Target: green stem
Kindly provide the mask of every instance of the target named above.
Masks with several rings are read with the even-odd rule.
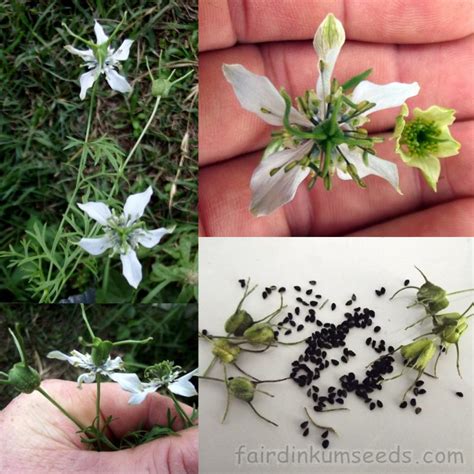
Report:
[[[104,272],[103,282],[102,283],[102,287],[104,294],[105,294],[108,288],[110,271],[110,263],[111,259],[107,257]]]
[[[316,423],[312,417],[310,415],[306,407],[304,407],[304,411],[305,411],[307,417],[312,424],[318,428],[322,430],[327,430],[332,432],[336,434],[337,436],[337,432],[333,429],[335,428],[320,425]]]
[[[419,287],[411,286],[406,286],[396,291],[390,298],[391,301],[397,294],[406,289],[415,289],[419,290]]]
[[[186,428],[193,426],[194,426],[193,422],[191,420],[188,416],[184,411],[180,405],[174,394],[168,388],[167,391],[174,403],[176,410],[180,416],[182,420],[186,422]]]
[[[80,304],[81,309],[82,317],[84,321],[88,331],[92,339],[96,338],[95,337],[94,333],[90,325],[85,312],[85,308],[83,303]]]
[[[470,288],[470,289],[461,290],[453,292],[447,293],[447,297],[448,296],[464,293],[465,292],[474,291],[474,288]]]

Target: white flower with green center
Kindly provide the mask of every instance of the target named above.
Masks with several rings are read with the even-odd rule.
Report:
[[[142,278],[142,268],[136,253],[136,249],[140,245],[146,248],[151,248],[158,244],[163,236],[173,231],[173,229],[162,228],[151,230],[144,229],[142,223],[138,220],[143,216],[144,211],[150,200],[153,192],[150,186],[144,192],[131,195],[126,200],[122,214],[116,215],[105,203],[95,202],[79,203],[78,207],[103,227],[105,232],[103,236],[95,238],[82,238],[77,244],[93,256],[99,255],[109,249],[113,249],[112,256],[119,253],[122,264],[124,277],[132,287],[137,288]]]
[[[96,43],[84,40],[76,35],[73,35],[89,46],[88,50],[79,50],[70,45],[64,46],[70,53],[80,56],[85,62],[89,72],[83,73],[80,77],[80,82],[81,88],[80,97],[83,101],[86,96],[87,90],[91,87],[101,74],[104,74],[108,83],[112,89],[124,93],[130,92],[132,88],[125,78],[116,71],[120,62],[128,59],[130,50],[133,40],[129,39],[124,40],[119,49],[113,49],[110,44],[115,32],[109,38],[105,33],[103,27],[95,20],[94,29],[96,37]]]
[[[223,65],[223,72],[227,80],[231,84],[242,107],[254,113],[269,124],[285,128],[275,133],[264,154],[261,162],[253,174],[250,185],[252,193],[251,212],[258,216],[266,215],[292,200],[300,184],[310,175],[308,187],[312,189],[318,177],[322,179],[327,190],[331,188],[333,175],[337,172],[338,177],[343,180],[352,179],[365,188],[362,178],[372,174],[385,179],[400,193],[397,165],[376,156],[372,145],[383,140],[376,137],[369,137],[362,125],[368,121],[367,114],[402,105],[407,99],[418,94],[419,86],[416,82],[409,84],[395,82],[384,85],[378,85],[365,80],[372,70],[365,71],[341,85],[331,76],[340,51],[345,41],[344,26],[330,13],[318,28],[314,40],[314,46],[319,58],[318,64],[319,74],[315,90],[307,91],[305,95],[296,99],[297,108],[293,107],[290,98],[282,89],[280,94],[267,77],[252,73],[239,64]]]
[[[455,122],[455,110],[436,106],[432,106],[424,111],[416,107],[413,111],[413,119],[408,121],[405,119],[409,113],[408,107],[403,103],[400,115],[397,117],[394,135],[396,139],[396,151],[408,166],[419,168],[430,187],[436,192],[441,169],[440,159],[458,154],[461,146],[452,136],[448,127]]]
[[[123,370],[124,363],[120,357],[112,359],[109,355],[106,360],[98,364],[95,363],[91,354],[83,354],[73,349],[70,356],[59,351],[53,351],[47,354],[47,358],[66,361],[70,364],[75,367],[81,368],[86,370],[86,372],[78,376],[77,382],[80,388],[82,383],[94,383],[98,374],[111,378],[117,370]]]
[[[175,394],[186,397],[191,397],[198,394],[194,386],[189,380],[198,373],[198,369],[193,370],[187,374],[183,375],[184,371],[179,367],[168,361],[164,361],[145,370],[145,376],[150,382],[142,382],[135,373],[126,373],[122,374],[118,373],[112,374],[111,379],[119,384],[123,390],[132,393],[128,403],[132,405],[136,405],[142,403],[146,398],[148,394],[156,391],[161,388],[165,388]]]

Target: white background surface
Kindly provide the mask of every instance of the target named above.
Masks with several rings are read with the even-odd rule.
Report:
[[[253,402],[259,411],[280,425],[276,428],[257,418],[248,405],[239,400],[232,400],[227,420],[221,425],[226,396],[223,384],[204,380],[200,381],[200,473],[263,472],[414,472],[473,472],[473,362],[474,318],[470,318],[471,326],[461,340],[461,366],[463,381],[458,377],[455,365],[455,348],[439,360],[437,380],[423,376],[428,393],[417,398],[424,411],[417,416],[409,405],[404,411],[398,407],[401,396],[416,375],[412,370],[407,376],[388,382],[379,394],[385,408],[372,411],[354,394],[349,394],[345,404],[351,411],[327,413],[309,412],[320,424],[334,426],[340,437],[330,436],[330,449],[322,450],[319,430],[312,426],[308,438],[302,438],[299,424],[306,419],[302,407],[313,405],[301,388],[291,381],[260,386],[276,396],[272,399],[258,393]],[[423,282],[414,265],[419,266],[431,281],[450,291],[473,287],[473,248],[471,239],[423,239],[301,238],[206,238],[200,240],[200,329],[206,328],[210,333],[223,334],[224,321],[233,313],[243,293],[237,279],[250,277],[260,287],[243,306],[257,320],[278,307],[279,297],[275,291],[266,301],[260,297],[264,287],[274,284],[288,287],[287,299],[292,305],[297,294],[291,287],[298,284],[309,289],[308,280],[317,280],[317,292],[337,303],[337,311],[331,311],[329,303],[315,314],[325,322],[341,322],[346,308],[343,303],[355,292],[358,298],[356,306],[368,307],[376,311],[375,323],[383,327],[376,339],[383,338],[395,347],[430,329],[430,322],[406,332],[404,327],[423,316],[422,308],[405,309],[413,301],[416,290],[405,290],[391,303],[388,297],[408,279],[416,286]],[[305,344],[295,346],[280,346],[261,354],[243,354],[239,359],[239,365],[258,378],[269,379],[288,376],[291,362],[304,350]],[[358,377],[364,374],[363,367],[378,355],[364,344],[366,338],[373,335],[372,329],[352,329],[346,341],[358,355],[349,362],[325,371],[317,382],[323,392],[343,374],[353,370]],[[265,450],[284,451],[293,452],[297,449],[320,451],[319,463],[247,463],[237,464],[236,450],[241,446],[260,455]],[[327,460],[331,452],[345,450],[352,456],[356,450],[375,452],[396,450],[398,445],[402,451],[412,451],[412,463],[323,463],[322,456]],[[427,464],[421,459],[426,451],[449,457],[449,450],[462,451],[464,463]],[[450,311],[462,312],[474,299],[473,292],[451,297]],[[200,366],[203,371],[212,359],[208,342],[200,341]],[[308,323],[304,331],[281,339],[287,341],[301,339],[314,331],[313,325]],[[386,296],[378,298],[373,291],[383,285],[387,290]],[[209,375],[222,378],[222,367],[217,364]],[[332,349],[332,353],[340,359],[341,349]],[[464,391],[464,398],[457,398],[454,391]]]

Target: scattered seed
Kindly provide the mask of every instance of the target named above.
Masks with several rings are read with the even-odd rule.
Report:
[[[415,410],[415,413],[418,415],[422,410],[422,408],[421,407],[417,407]]]
[[[403,409],[407,407],[408,404],[407,401],[403,401],[399,406]]]
[[[265,299],[266,299],[268,295],[266,291],[265,291],[263,292],[262,293],[262,298]]]
[[[355,294],[352,294],[351,298],[353,302],[354,301],[355,302],[357,298]]]
[[[308,425],[309,422],[307,421],[305,421],[300,424],[301,429],[305,429]]]
[[[365,342],[366,342],[366,345],[370,345],[372,341],[372,338],[370,337],[368,337]]]
[[[383,405],[382,401],[378,400],[377,401],[377,406],[380,408],[384,407],[383,406]]]
[[[426,389],[419,389],[418,392],[419,395],[422,395],[426,393]]]
[[[342,362],[347,363],[348,361],[347,357],[346,356],[342,356],[341,359]]]
[[[351,306],[353,303],[352,299],[347,301],[346,301],[345,305],[347,306]]]
[[[303,436],[306,437],[309,433],[309,428],[306,428],[303,432]]]
[[[315,280],[311,280],[310,279],[309,284],[313,286],[316,285],[317,282]]]
[[[308,289],[306,292],[306,296],[307,294],[308,296],[312,294],[313,290],[312,289]]]
[[[299,286],[294,286],[294,289],[299,292],[301,291],[301,287]]]
[[[291,328],[290,330],[289,328],[284,334],[285,336],[291,334],[292,332]]]
[[[301,325],[298,325],[296,330],[299,332],[303,330],[304,329],[304,325],[300,324]]]
[[[333,312],[336,308],[336,303],[332,303],[331,305],[331,309]]]
[[[417,381],[415,385],[417,386],[415,387],[422,387],[420,386],[424,385],[424,381],[422,380],[418,380],[420,381]]]
[[[376,333],[380,332],[381,328],[380,326],[375,326],[374,328],[374,332]]]
[[[374,410],[376,406],[377,405],[373,402],[371,402],[369,406],[370,410]]]
[[[458,391],[457,393],[456,391],[456,395],[461,398],[464,396],[463,392]]]
[[[325,449],[327,449],[329,445],[329,440],[325,439],[322,443],[322,447]]]
[[[413,406],[416,406],[416,402],[417,403],[415,398],[413,398],[410,400],[410,404]]]
[[[334,359],[332,359],[331,362],[334,366],[338,366],[339,365],[339,361],[338,361]]]
[[[297,307],[295,309],[295,314],[298,315],[300,314],[300,309],[301,308]]]
[[[280,287],[278,290],[279,293],[283,293],[286,292],[286,288],[284,287]]]
[[[245,279],[239,279],[238,281],[241,287],[244,288],[246,286],[246,282]]]
[[[409,285],[410,281],[411,280],[407,279],[404,281],[404,286],[405,286]]]

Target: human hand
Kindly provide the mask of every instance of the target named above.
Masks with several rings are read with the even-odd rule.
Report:
[[[20,394],[0,414],[0,443],[2,450],[0,457],[0,472],[7,474],[18,474],[30,472],[43,473],[85,472],[90,473],[169,473],[173,474],[196,473],[198,469],[198,431],[195,427],[181,431],[178,436],[170,436],[141,445],[135,448],[112,452],[99,452],[88,450],[86,445],[80,441],[76,426],[38,392],[30,394]],[[141,428],[147,429],[156,424],[166,425],[168,407],[175,416],[173,400],[157,394],[150,394],[142,404],[134,406],[127,405],[129,394],[121,390],[117,384],[103,383],[101,398],[101,411],[103,419],[111,415],[115,418],[109,425],[107,435],[118,440],[129,432]],[[56,380],[49,380],[42,383],[41,387],[57,400],[74,416],[85,425],[90,425],[95,417],[95,385],[84,385],[80,391],[75,383]],[[175,429],[181,429],[178,416],[175,423]],[[192,411],[190,407],[181,405],[189,415]]]
[[[382,2],[371,0],[356,2],[341,2],[260,0],[256,1],[200,2],[200,185],[200,233],[205,236],[284,235],[339,235],[343,234],[397,236],[473,235],[474,195],[474,164],[471,158],[474,148],[471,138],[474,134],[474,96],[471,85],[471,54],[473,47],[472,25],[473,21],[472,3],[468,0],[458,0],[454,6],[441,0]],[[347,38],[336,65],[334,76],[341,82],[371,67],[374,71],[369,79],[377,83],[418,81],[421,93],[409,101],[410,107],[426,108],[433,104],[456,109],[457,120],[451,128],[454,138],[462,143],[461,154],[441,161],[442,169],[437,193],[432,192],[417,170],[404,165],[394,151],[394,141],[386,141],[377,147],[378,156],[398,163],[403,196],[398,195],[385,181],[373,176],[367,178],[368,189],[359,189],[355,183],[334,180],[334,189],[329,193],[319,184],[311,192],[301,185],[292,202],[265,217],[257,218],[250,213],[250,178],[270,137],[271,128],[256,116],[242,108],[222,73],[222,64],[241,64],[254,73],[266,75],[277,88],[283,87],[294,97],[315,86],[317,61],[312,42],[317,26],[330,11],[343,22]],[[368,130],[389,139],[398,108],[373,113]],[[276,42],[283,40],[305,40],[296,42]],[[251,44],[237,46],[236,41]]]

